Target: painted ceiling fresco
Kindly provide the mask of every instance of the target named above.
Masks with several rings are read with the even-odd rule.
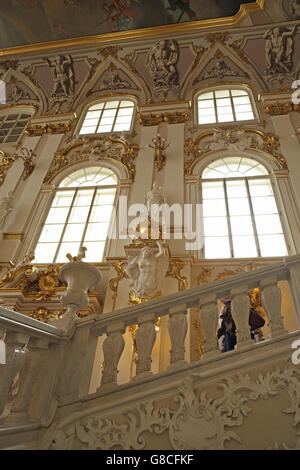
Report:
[[[0,0],[0,49],[5,48],[74,38],[142,28],[222,17],[232,16],[238,12],[241,4],[251,3],[255,0],[119,0]]]

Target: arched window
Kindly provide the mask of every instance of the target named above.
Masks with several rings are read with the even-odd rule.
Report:
[[[115,100],[111,101],[102,101],[90,107],[86,115],[80,130],[80,134],[90,134],[112,132],[130,131],[135,107],[135,103],[130,100]]]
[[[31,116],[28,112],[22,111],[16,111],[17,107],[15,110],[11,110],[11,112],[5,114],[3,113],[0,114],[0,144],[9,143],[16,143],[19,139],[23,133],[27,125],[28,121]]]
[[[117,176],[110,169],[101,167],[86,167],[78,170],[65,177],[58,187],[38,242],[35,251],[36,263],[63,263],[67,261],[66,253],[77,254],[79,247],[83,244],[87,249],[85,261],[99,262],[102,260],[118,183]]]
[[[262,164],[249,158],[239,157],[228,157],[210,163],[202,175],[202,190],[204,233],[204,248],[205,258],[227,258],[236,257],[241,258],[283,256],[287,255],[287,249],[280,219],[268,171]]]
[[[207,124],[254,120],[256,117],[254,100],[248,90],[241,88],[221,88],[219,89],[214,89],[210,91],[206,90],[197,95],[198,124]]]

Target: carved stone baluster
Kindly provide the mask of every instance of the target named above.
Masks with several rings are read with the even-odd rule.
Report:
[[[185,351],[184,343],[187,331],[187,321],[186,317],[187,311],[186,305],[181,305],[177,307],[170,308],[169,312],[169,316],[168,327],[170,338],[171,343],[170,358],[170,364],[169,368],[173,368],[187,363],[184,361]]]
[[[32,391],[40,372],[40,360],[41,351],[47,349],[49,344],[48,341],[38,339],[34,338],[30,338],[28,345],[28,350],[25,356],[25,362],[20,374],[20,389],[11,410],[13,422],[25,419],[29,412],[30,403],[32,398]]]
[[[237,342],[236,348],[238,348],[252,344],[250,333],[249,319],[250,307],[250,299],[248,293],[248,287],[245,285],[231,290],[231,312],[236,326],[236,330]]]
[[[25,347],[29,340],[29,336],[17,333],[7,332],[5,337],[6,353],[6,364],[1,366],[0,383],[0,419],[4,411],[5,413],[5,408],[9,401],[9,394],[12,390],[13,383],[24,364],[26,354]]]
[[[153,347],[156,339],[156,335],[154,325],[156,318],[154,314],[148,314],[138,318],[138,324],[139,328],[137,329],[135,338],[137,347],[138,359],[136,365],[136,374],[137,376],[143,373],[151,374],[151,356]]]
[[[281,291],[277,284],[278,284],[277,278],[269,278],[261,281],[260,284],[262,301],[262,305],[267,314],[269,322],[270,334],[270,338],[278,337],[287,333],[288,332],[284,329],[283,318],[281,315],[281,310],[282,296]]]
[[[217,299],[215,293],[201,298],[199,303],[200,309],[199,315],[200,319],[200,324],[203,334],[203,353],[202,358],[206,358],[210,356],[213,356],[219,353],[217,346],[217,332],[218,316]]]
[[[103,345],[104,361],[104,368],[102,377],[101,386],[110,386],[115,387],[117,384],[118,364],[125,345],[123,334],[125,331],[125,325],[122,321],[121,323],[115,324],[108,326],[106,331],[107,337],[104,341]]]

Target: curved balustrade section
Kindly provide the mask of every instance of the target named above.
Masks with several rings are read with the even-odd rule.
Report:
[[[277,284],[283,280],[288,281],[298,325],[300,325],[300,256],[294,256],[268,267],[245,273],[188,290],[183,291],[135,306],[122,309],[107,314],[91,316],[76,320],[72,331],[64,331],[53,325],[43,323],[16,312],[0,307],[0,337],[5,349],[5,364],[0,364],[0,432],[10,423],[38,423],[37,426],[47,427],[52,421],[58,407],[92,399],[93,395],[89,395],[89,389],[98,338],[103,336],[103,356],[101,385],[95,395],[106,394],[123,388],[134,387],[155,377],[167,377],[183,371],[209,365],[212,374],[215,359],[219,365],[226,357],[243,354],[260,345],[251,340],[248,322],[250,305],[248,291],[259,287],[262,294],[262,303],[267,316],[270,334],[269,342],[273,343],[289,337],[283,321],[281,290]],[[237,341],[236,350],[229,353],[221,353],[218,349],[216,333],[218,325],[218,300],[228,295],[232,301],[232,313],[237,329]],[[168,317],[168,332],[170,340],[170,350],[169,365],[165,371],[153,374],[151,358],[156,336],[155,325],[157,318]],[[124,335],[126,328],[137,324],[135,340],[137,351],[136,372],[131,383],[118,385],[118,366],[124,352]],[[188,329],[188,315],[190,307],[197,307],[203,336],[203,355],[199,361],[188,364],[185,348]],[[268,353],[264,345],[260,350],[262,355]],[[225,359],[224,368],[232,366]]]

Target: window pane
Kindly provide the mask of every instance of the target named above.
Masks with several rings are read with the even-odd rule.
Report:
[[[73,256],[77,255],[80,246],[80,242],[77,242],[73,243],[62,243],[56,260],[57,263],[64,263],[68,262],[67,257],[66,259],[66,254],[70,253]]]
[[[253,234],[253,230],[252,221],[250,216],[235,216],[230,218],[232,234],[235,235],[251,235]]]
[[[87,206],[91,204],[93,195],[94,194],[94,190],[79,190],[77,194],[74,202],[74,206]],[[93,181],[90,181],[90,185],[92,186],[93,185]]]
[[[250,106],[250,110],[252,110],[249,97],[245,96],[246,97],[234,97],[233,100],[235,106],[238,105],[248,105]]]
[[[85,240],[90,241],[104,241],[106,240],[109,224],[110,223],[89,223],[88,226],[87,231],[85,236]]]
[[[216,118],[213,116],[209,117],[202,117],[200,118],[199,116],[198,120],[199,124],[205,124],[212,123],[216,123]]]
[[[104,103],[103,102],[101,103],[97,103],[97,104],[90,107],[89,110],[90,111],[96,110],[100,110],[104,107]]]
[[[234,216],[235,215],[250,215],[250,209],[248,199],[244,198],[240,198],[238,199],[229,199],[228,201],[229,211],[230,215]]]
[[[71,212],[69,219],[70,224],[71,223],[75,223],[86,222],[90,208],[91,207],[88,206],[84,207],[74,207]]]
[[[219,90],[215,91],[215,94],[216,98],[220,98],[229,97],[230,95],[229,90]]]
[[[120,106],[120,108],[128,107],[132,107],[132,108],[134,107],[134,103],[130,101],[121,101]]]
[[[65,222],[69,211],[69,210],[68,206],[67,208],[51,208],[49,212],[49,214],[46,220],[46,224],[55,223],[57,224]]]
[[[45,225],[42,231],[39,242],[59,242],[60,238],[64,225],[62,224],[60,225]]]
[[[257,257],[258,255],[257,251],[254,237],[248,236],[233,236],[234,257],[247,258],[253,257]]]
[[[199,100],[204,100],[213,98],[214,94],[213,96],[213,92],[207,92],[209,93],[204,93],[199,96],[198,99]]]
[[[91,214],[90,218],[90,222],[109,222],[111,215],[113,206],[111,205],[107,205],[103,206],[97,206],[93,208]]]
[[[275,200],[273,196],[269,196],[267,197],[262,197],[252,198],[252,202],[253,210],[255,214],[274,214],[278,213],[278,212]]]
[[[273,195],[273,192],[272,187],[270,181],[266,179],[267,180],[262,179],[264,180],[249,180],[249,182],[250,192],[251,196],[266,196]]]
[[[214,216],[226,216],[226,209],[225,200],[223,199],[218,199],[214,200],[213,199],[209,200],[205,200],[203,203],[203,214],[205,217]]]
[[[246,188],[245,181],[241,180],[239,181],[226,181],[227,192],[228,198],[239,198],[239,197],[243,198],[247,197],[247,192]]]
[[[119,104],[119,101],[109,101],[111,102],[106,102],[105,105],[105,109],[117,108]]]
[[[115,196],[115,189],[101,189],[103,190],[98,190],[96,195],[94,205],[109,205],[113,204]]]
[[[208,237],[210,238],[205,238],[205,257],[209,259],[224,258],[231,258],[229,239],[228,237]]]
[[[105,244],[105,242],[85,242],[84,246],[87,248],[86,256],[85,261],[88,262],[98,261],[102,261]]]
[[[257,233],[260,234],[275,234],[282,233],[282,229],[280,220],[279,215],[261,215],[259,216],[255,216],[255,218],[257,229]]]
[[[247,95],[248,97],[248,93],[246,91],[242,90],[231,90],[232,97],[233,96],[240,96]]]
[[[202,189],[203,200],[204,199],[215,199],[224,198],[224,192],[223,183],[221,182],[203,182]]]
[[[260,247],[261,251],[261,255],[264,257],[273,256],[285,256],[288,254],[284,238],[284,236],[279,234],[277,235],[260,235],[259,238]]]
[[[38,243],[35,250],[35,263],[51,263],[53,262],[57,247],[57,243]]]
[[[63,238],[63,242],[74,242],[81,241],[85,225],[86,224],[68,224],[65,232]]]
[[[208,218],[204,218],[204,234],[206,237],[209,236],[213,236],[228,235],[228,231],[227,218],[225,217],[212,217]]]

